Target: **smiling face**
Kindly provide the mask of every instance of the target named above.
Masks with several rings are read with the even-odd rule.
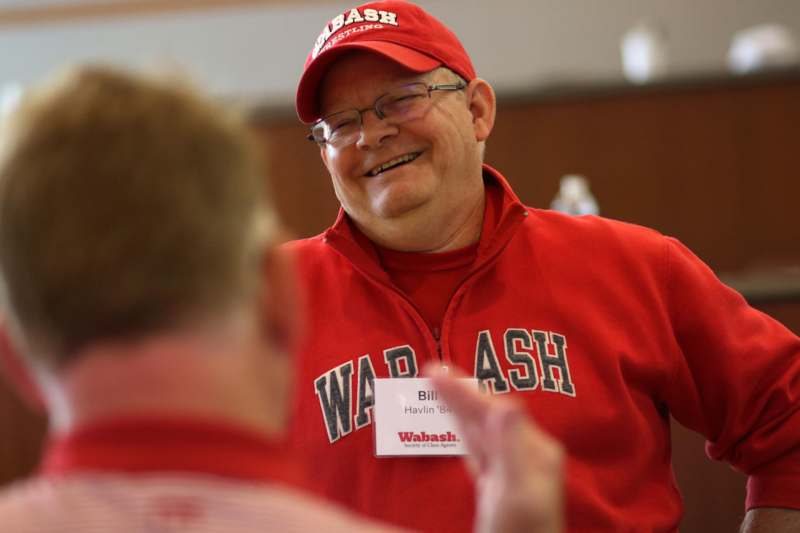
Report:
[[[363,114],[362,133],[353,144],[339,148],[322,145],[322,158],[331,176],[337,197],[345,210],[365,234],[380,245],[398,250],[431,251],[456,248],[451,244],[466,245],[464,232],[471,234],[467,240],[474,242],[479,235],[472,236],[474,225],[479,233],[483,213],[482,142],[488,136],[494,117],[494,96],[487,83],[476,78],[464,90],[454,92],[432,91],[430,109],[422,117],[398,124],[378,119],[371,110]],[[356,52],[343,57],[332,67],[321,85],[320,100],[322,117],[343,110],[369,108],[377,98],[400,85],[420,81],[428,83],[456,83],[457,76],[443,68],[426,74],[414,73],[379,55],[365,52]]]

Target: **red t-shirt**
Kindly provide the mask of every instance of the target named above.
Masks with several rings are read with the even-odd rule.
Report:
[[[477,256],[479,245],[487,240],[493,233],[497,224],[497,219],[501,212],[502,190],[498,187],[487,183],[483,225],[479,241],[464,248],[441,253],[401,252],[375,246],[382,265],[396,286],[402,290],[414,304],[434,334],[438,338],[442,320],[449,302],[454,292],[467,275]]]

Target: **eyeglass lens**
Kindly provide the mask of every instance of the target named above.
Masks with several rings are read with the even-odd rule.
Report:
[[[314,126],[312,130],[312,135],[317,142],[323,142],[336,146],[343,146],[352,142],[360,133],[363,113],[374,109],[381,119],[386,119],[399,123],[419,117],[423,114],[430,100],[427,86],[423,83],[415,83],[396,88],[378,98],[373,107],[366,110],[349,110],[334,114],[326,118]]]

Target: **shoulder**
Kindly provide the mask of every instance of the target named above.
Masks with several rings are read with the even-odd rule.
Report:
[[[573,216],[550,210],[528,208],[529,218],[529,234],[541,245],[564,251],[583,254],[590,253],[594,255],[644,258],[648,257],[655,260],[662,260],[671,239],[656,230],[635,224],[592,215]]]
[[[282,245],[281,249],[288,253],[294,263],[294,266],[300,271],[315,270],[338,259],[339,255],[328,241],[327,233],[322,233],[311,237],[290,241]]]
[[[306,238],[291,240],[281,245],[281,248],[293,254],[297,254],[318,253],[326,248],[326,240],[325,233]]]
[[[329,241],[327,232],[311,237],[290,241],[282,245],[282,250],[288,253],[295,269],[303,277],[313,277],[323,275],[327,272],[339,272],[346,267],[347,263],[342,256]]]
[[[114,524],[117,530],[134,531],[172,531],[179,519],[186,528],[198,533],[225,531],[260,532],[268,523],[277,531],[327,531],[338,533],[353,531],[385,533],[383,529],[324,501],[281,485],[223,480],[203,476],[163,475],[132,476],[113,474],[93,474],[54,479],[34,479],[14,485],[0,494],[0,530],[18,533],[64,533],[106,530],[107,524]]]
[[[590,233],[594,235],[622,235],[650,239],[664,237],[661,233],[651,228],[632,223],[594,215],[583,215],[579,216],[569,215],[552,210],[527,207],[528,211],[535,223],[543,228],[564,231],[569,231],[579,233]]]

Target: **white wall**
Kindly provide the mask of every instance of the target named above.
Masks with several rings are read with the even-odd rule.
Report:
[[[679,75],[723,70],[731,34],[742,27],[765,22],[783,22],[800,38],[800,0],[420,0],[420,4],[447,23],[459,35],[472,56],[479,74],[493,82],[499,92],[556,82],[622,79],[619,40],[624,31],[642,18],[650,17],[664,24],[669,35],[670,72]],[[295,85],[308,49],[328,19],[352,3],[334,1],[321,5],[233,8],[161,15],[141,15],[124,19],[103,19],[0,28],[0,84],[14,81],[29,84],[61,64],[89,60],[103,60],[137,67],[173,63],[181,65],[219,95],[252,97],[272,105],[291,105]]]

